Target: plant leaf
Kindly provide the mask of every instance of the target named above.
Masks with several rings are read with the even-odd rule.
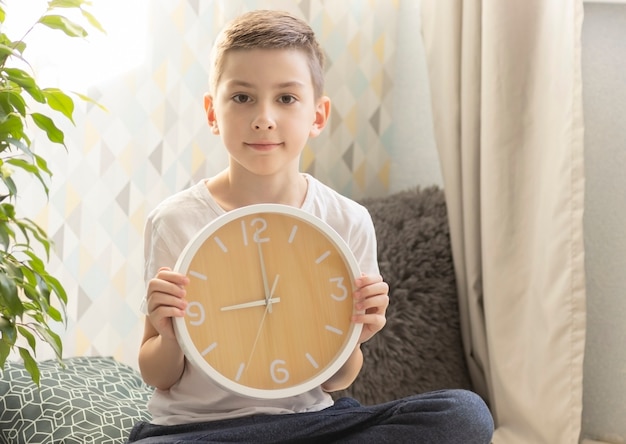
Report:
[[[45,299],[38,290],[36,286],[30,283],[25,282],[22,287],[24,296],[35,304],[35,308],[32,312],[28,312],[29,317],[33,318],[36,322],[41,323],[45,322],[43,315],[46,313],[49,305]],[[25,277],[26,275],[29,273],[25,273]]]
[[[49,177],[53,176],[51,171],[48,167],[46,160],[42,157],[36,154],[33,154],[33,158],[35,159],[35,162],[39,169],[47,173]]]
[[[13,55],[20,58],[20,59],[25,61],[25,60],[22,56],[23,53],[27,46],[27,44],[23,41],[18,41],[14,42],[11,42],[11,47],[12,45],[13,49],[19,53],[19,55],[14,53]]]
[[[35,353],[36,349],[36,339],[34,335],[26,328],[25,327],[21,325],[17,327],[18,330],[20,335],[26,339],[33,353]]]
[[[47,313],[50,317],[52,319],[55,321],[59,322],[63,322],[63,319],[61,313],[54,307],[49,305]]]
[[[15,323],[10,319],[4,316],[0,316],[0,331],[2,334],[1,338],[0,343],[4,343],[11,346],[16,343],[17,337],[17,331]]]
[[[0,338],[0,369],[4,369],[5,364],[11,350],[11,346],[4,341],[3,338]],[[0,318],[0,323],[2,322],[2,318]],[[1,327],[0,330],[2,330]]]
[[[29,264],[32,270],[37,274],[39,274],[46,273],[44,261],[36,255],[33,251],[27,250],[28,251],[24,251],[24,254],[28,256],[30,259]]]
[[[15,217],[15,208],[12,204],[8,204],[7,203],[0,205],[0,213],[4,216],[6,220],[13,220]]]
[[[8,139],[10,134],[18,139],[22,138],[24,131],[24,124],[23,119],[18,115],[20,114],[12,113],[11,114],[4,116],[4,118],[0,120],[0,138],[4,139]]]
[[[60,30],[70,37],[78,37],[85,38],[88,34],[87,32],[82,26],[63,16],[54,14],[46,14],[37,22],[52,29],[56,29]]]
[[[7,224],[3,222],[0,222],[0,243],[5,251],[8,250],[10,243],[10,238]]]
[[[26,103],[24,99],[20,94],[15,91],[11,90],[4,90],[0,92],[0,100],[2,103],[6,114],[10,113],[14,110],[18,112],[20,115],[25,116],[26,114]]]
[[[34,324],[33,326],[46,342],[51,346],[55,353],[58,358],[62,358],[62,343],[59,336],[48,327],[46,326]]]
[[[40,171],[39,170],[35,165],[21,158],[10,158],[6,160],[6,163],[9,164],[16,166],[32,174],[36,174]]]
[[[3,306],[7,307],[13,315],[19,317],[23,315],[24,309],[23,305],[19,297],[16,283],[6,273],[2,272],[0,275],[0,296]]]
[[[0,44],[3,45],[11,50],[11,54],[8,54],[6,58],[10,57],[14,57],[18,58],[22,60],[27,64],[29,63],[22,57],[24,51],[27,46],[23,40],[19,40],[14,42],[9,39],[5,34],[0,33]]]
[[[106,34],[106,31],[95,17],[89,12],[81,8],[81,12],[83,16],[87,19],[91,26],[92,26],[97,29],[104,34]]]
[[[6,141],[10,145],[14,146],[21,150],[22,152],[30,157],[33,157],[33,153],[32,153],[27,145],[20,140],[19,140],[12,138],[7,138]],[[30,140],[24,136],[24,140],[29,144],[30,144]]]
[[[64,134],[54,123],[52,119],[47,116],[40,113],[32,113],[31,117],[37,126],[46,132],[48,139],[52,142],[61,144],[65,146],[64,138]]]
[[[47,184],[44,178],[41,174],[38,166],[20,158],[11,158],[5,162],[23,170],[33,175],[38,178],[44,189],[47,196],[49,192]],[[17,194],[17,189],[15,189],[13,195]]]
[[[42,228],[29,218],[24,218],[22,219],[16,222],[16,223],[28,239],[28,232],[34,235],[38,241],[44,248],[46,253],[46,257],[49,257],[50,244],[46,232]]]
[[[97,106],[104,111],[108,112],[108,109],[101,104],[90,97],[85,95],[78,92],[71,92],[86,102],[91,103]]]
[[[41,103],[45,103],[45,97],[36,83],[34,79],[31,75],[24,71],[18,68],[11,68],[3,67],[0,71],[4,71],[6,74],[8,79],[13,82],[25,89],[37,102]]]
[[[54,292],[62,303],[63,309],[68,302],[66,291],[58,280],[54,277],[50,275],[46,275],[46,280],[48,284],[52,288]]]
[[[58,8],[79,8],[82,14],[88,21],[90,25],[102,32],[106,33],[105,31],[97,19],[89,12],[82,8],[83,5],[91,6],[93,2],[85,0],[52,0],[48,3],[49,9]]]
[[[11,239],[15,239],[15,232],[11,226],[12,222],[11,218],[7,216],[4,211],[6,206],[11,206],[10,204],[4,203],[0,205],[1,216],[0,223],[1,230],[0,233],[0,242],[2,246],[6,255],[11,245]],[[5,265],[12,271],[9,266],[11,258],[9,254],[9,256],[4,256],[3,261],[5,261]],[[12,280],[15,273],[9,275]],[[2,268],[0,268],[0,272],[2,272]]]
[[[74,108],[74,103],[73,99],[58,88],[46,88],[42,90],[49,106],[53,109],[62,113],[74,124],[73,116]]]
[[[4,64],[9,57],[14,55],[13,48],[9,46],[4,44],[0,44],[0,60],[2,65],[5,65]]]
[[[25,369],[29,372],[34,383],[39,387],[40,383],[40,371],[36,361],[34,360],[32,356],[28,350],[22,347],[18,347],[20,356],[21,356],[24,362]]]

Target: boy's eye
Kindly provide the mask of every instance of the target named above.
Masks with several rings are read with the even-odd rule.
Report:
[[[250,101],[251,100],[249,96],[245,94],[237,94],[232,97],[232,99],[237,103],[245,103]]]
[[[280,103],[285,104],[290,104],[295,102],[296,100],[294,96],[290,95],[282,95],[284,96],[280,96],[279,101]]]

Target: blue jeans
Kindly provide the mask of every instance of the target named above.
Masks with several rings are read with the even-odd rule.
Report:
[[[129,437],[129,442],[138,444],[228,443],[352,443],[365,444],[369,443],[472,444],[490,444],[494,426],[492,417],[486,405],[478,395],[464,390],[444,390],[421,394],[373,406],[362,406],[352,398],[341,398],[332,406],[322,411],[281,415],[256,415],[210,422],[165,426],[155,425],[144,422],[136,424]]]

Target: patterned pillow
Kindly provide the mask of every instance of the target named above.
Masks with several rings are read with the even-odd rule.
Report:
[[[143,381],[136,370],[109,357],[77,357],[64,359],[65,369],[54,360],[40,362],[41,378],[41,388],[37,388],[22,364],[7,362],[0,379],[0,444],[50,444],[54,443],[73,444],[111,444],[124,443],[132,427],[137,421],[150,419],[146,405],[152,391]]]

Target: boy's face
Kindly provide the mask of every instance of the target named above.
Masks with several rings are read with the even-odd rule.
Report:
[[[302,51],[287,49],[230,50],[225,56],[222,74],[213,96],[205,95],[205,106],[208,120],[214,134],[220,134],[233,161],[230,167],[241,167],[255,174],[264,175],[274,174],[287,169],[291,172],[298,170],[300,154],[309,137],[316,137],[325,125],[329,114],[330,101],[325,97],[315,100],[311,76],[306,55]]]

